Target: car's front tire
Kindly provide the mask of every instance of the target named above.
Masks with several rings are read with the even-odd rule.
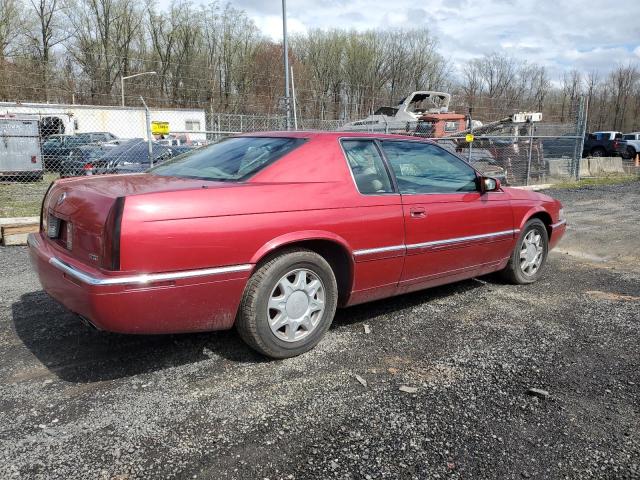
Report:
[[[240,335],[247,344],[264,355],[278,359],[296,356],[309,351],[319,342],[330,326],[336,310],[338,298],[337,282],[330,265],[323,257],[312,251],[301,249],[291,249],[269,259],[258,267],[249,280],[243,295],[236,322],[236,327]]]
[[[527,284],[532,283],[538,280],[546,263],[548,251],[548,233],[545,225],[540,219],[532,219],[526,223],[523,229],[510,258],[506,268],[502,272],[504,278],[510,282],[516,284]]]

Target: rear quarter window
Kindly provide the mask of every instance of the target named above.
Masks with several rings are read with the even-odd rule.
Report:
[[[375,141],[364,139],[346,139],[341,141],[342,146],[353,177],[359,192],[366,195],[378,194],[393,193],[393,186],[389,175]]]

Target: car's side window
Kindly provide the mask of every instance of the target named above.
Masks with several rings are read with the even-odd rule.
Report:
[[[438,146],[426,143],[405,141],[382,141],[382,148],[395,174],[401,194],[440,193],[471,192],[477,190],[476,173],[470,166],[460,159]]]
[[[350,168],[353,174],[359,192],[363,194],[376,194],[393,193],[393,185],[375,141],[366,139],[367,140],[342,140],[342,145]]]

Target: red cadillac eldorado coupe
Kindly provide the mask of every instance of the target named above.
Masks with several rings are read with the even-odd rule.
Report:
[[[539,193],[502,187],[497,180],[483,177],[464,161],[428,140],[388,135],[311,132],[271,132],[233,137],[175,158],[140,174],[65,179],[54,182],[43,200],[40,232],[29,237],[31,259],[46,292],[99,329],[115,332],[146,334],[204,331],[237,328],[245,342],[269,357],[282,358],[301,354],[316,345],[332,323],[335,309],[499,271],[512,282],[524,284],[538,280],[549,252],[566,231],[560,202]]]

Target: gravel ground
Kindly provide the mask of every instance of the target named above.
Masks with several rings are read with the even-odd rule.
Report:
[[[640,183],[552,192],[565,203],[571,228],[556,253],[551,254],[544,278],[532,286],[508,286],[490,276],[340,311],[328,335],[314,351],[294,359],[270,363],[244,346],[234,332],[156,337],[110,335],[89,330],[41,291],[23,248],[0,248],[0,478],[206,478],[253,479],[404,478],[640,478],[640,213]],[[546,390],[549,396],[526,394],[531,387]]]

